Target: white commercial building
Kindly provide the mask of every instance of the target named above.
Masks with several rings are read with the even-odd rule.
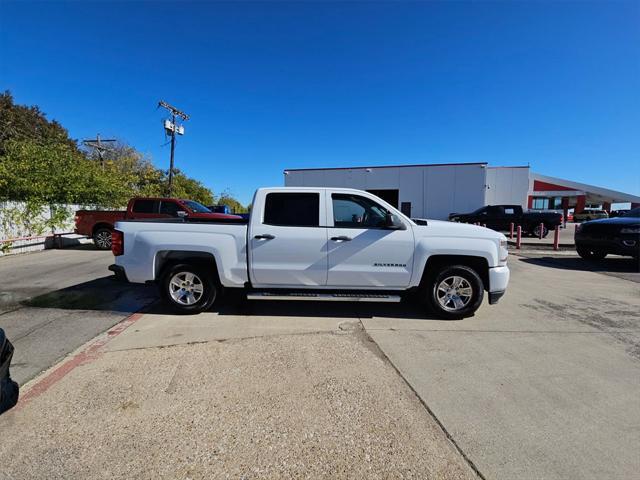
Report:
[[[544,176],[531,172],[529,166],[515,167],[492,167],[485,163],[459,163],[455,164],[432,164],[315,169],[288,169],[284,171],[285,186],[344,187],[365,190],[377,195],[412,218],[446,219],[451,212],[469,212],[485,205],[516,204],[524,207],[565,210],[573,208],[578,212],[590,203],[596,203],[609,210],[612,203],[630,202],[634,204],[640,202],[640,197],[594,186]]]

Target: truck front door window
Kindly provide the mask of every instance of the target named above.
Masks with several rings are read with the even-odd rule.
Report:
[[[348,194],[332,194],[332,198],[334,221],[334,226],[342,228],[380,228],[385,227],[387,210],[373,201],[367,198]]]
[[[177,212],[182,209],[181,208],[177,203],[169,201],[162,201],[160,207],[160,213],[166,215],[167,215],[174,217],[178,217]]]

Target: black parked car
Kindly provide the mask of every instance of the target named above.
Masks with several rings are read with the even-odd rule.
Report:
[[[508,231],[512,222],[516,226],[520,225],[524,233],[539,237],[540,231],[540,224],[543,224],[542,236],[545,237],[551,229],[555,229],[555,227],[562,224],[563,217],[561,213],[531,211],[523,212],[521,205],[490,205],[478,209],[470,213],[451,213],[448,220],[465,223],[477,223],[484,224],[488,228],[500,231]]]
[[[14,350],[13,346],[6,337],[4,330],[0,327],[0,414],[8,410],[17,404],[19,393],[19,387],[17,383],[11,379],[9,369]]]
[[[627,209],[624,209],[620,210],[613,210],[610,212],[609,213],[609,218],[612,218],[621,216],[629,212],[631,210]]]
[[[583,259],[603,259],[608,254],[631,256],[638,258],[640,254],[640,206],[618,217],[590,221],[576,226],[575,235],[575,243],[577,252]]]

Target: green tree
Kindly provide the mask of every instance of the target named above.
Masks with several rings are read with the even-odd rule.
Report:
[[[0,199],[28,202],[45,205],[68,204],[79,204],[113,206],[122,205],[129,193],[117,172],[108,169],[102,170],[98,164],[88,159],[72,146],[66,143],[57,143],[43,144],[33,140],[11,140],[4,143],[4,153],[0,158]]]
[[[244,206],[235,198],[230,190],[224,190],[220,195],[217,200],[215,204],[218,205],[225,205],[229,206],[234,213],[248,213],[248,208]]]
[[[6,143],[13,140],[31,140],[41,144],[62,143],[77,151],[78,149],[76,142],[70,138],[67,131],[58,122],[48,120],[43,112],[36,106],[30,106],[16,105],[10,92],[6,91],[0,94],[0,157],[4,154]]]
[[[174,169],[173,184],[173,197],[178,198],[189,199],[197,201],[205,205],[212,205],[214,202],[214,197],[213,192],[199,181],[188,177],[178,169]],[[168,191],[168,175],[166,175],[163,183],[165,187],[165,195]]]

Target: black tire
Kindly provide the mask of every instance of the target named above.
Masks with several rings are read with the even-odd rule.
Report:
[[[584,259],[591,260],[602,260],[607,256],[607,252],[602,251],[600,250],[583,247],[577,247],[576,249],[579,256]]]
[[[112,229],[106,227],[102,227],[97,229],[94,233],[93,238],[94,243],[97,249],[102,250],[110,250],[111,246],[112,238],[111,240]]]
[[[532,234],[535,238],[539,238],[539,234],[540,226],[538,223],[532,230]],[[543,227],[542,238],[544,238],[548,235],[549,231],[548,227],[547,226],[543,224]]]
[[[445,319],[459,319],[471,316],[480,306],[482,302],[484,294],[484,286],[482,280],[476,271],[469,267],[464,265],[454,265],[452,266],[444,266],[438,269],[431,275],[427,279],[424,287],[427,301],[433,312]],[[465,289],[471,288],[468,298],[464,295],[455,295],[457,292],[454,287],[455,283],[455,278],[462,278],[467,285],[461,284]],[[447,296],[454,290],[454,296],[447,299]],[[464,305],[457,305],[456,296]],[[449,292],[444,292],[440,287],[449,288]]]
[[[218,296],[219,287],[210,273],[200,267],[187,263],[169,265],[163,273],[159,285],[161,297],[167,306],[176,313],[183,314],[195,314],[208,310],[213,304]]]

